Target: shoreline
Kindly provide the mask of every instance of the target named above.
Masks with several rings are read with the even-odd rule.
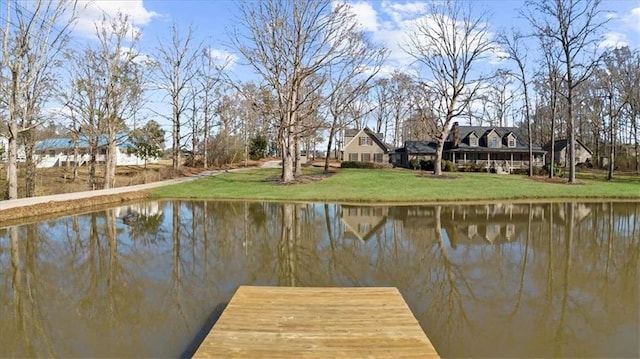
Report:
[[[243,199],[231,198],[227,199],[221,198],[161,198],[153,197],[150,189],[139,189],[123,190],[127,187],[123,187],[121,192],[113,194],[106,194],[96,193],[92,196],[84,196],[80,198],[68,199],[70,194],[47,196],[45,197],[60,197],[60,199],[51,199],[32,204],[27,204],[4,209],[0,209],[0,228],[68,215],[81,214],[119,205],[129,204],[152,200],[157,201],[214,201],[237,202],[302,203],[327,203],[345,205],[369,207],[394,206],[472,205],[495,204],[530,204],[572,202],[578,203],[611,202],[618,202],[631,203],[640,202],[640,198],[636,199],[625,197],[583,197],[577,198],[565,197],[543,198],[498,198],[482,200],[469,200],[465,199],[455,200],[448,199],[444,200],[412,201],[386,201],[382,202],[368,201],[332,201],[310,200],[306,201],[281,199],[253,199],[249,198]],[[31,199],[37,200],[38,196]]]

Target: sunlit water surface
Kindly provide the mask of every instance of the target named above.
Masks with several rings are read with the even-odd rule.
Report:
[[[0,229],[0,357],[175,357],[191,354],[199,332],[206,331],[239,285],[322,286],[393,286],[398,288],[442,357],[639,357],[640,203],[601,203],[509,204],[437,206],[353,206],[330,204],[293,204],[246,202],[202,202],[178,201],[147,203]]]

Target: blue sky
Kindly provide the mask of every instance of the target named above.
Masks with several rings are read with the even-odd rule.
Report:
[[[114,17],[118,11],[130,15],[142,35],[140,46],[143,53],[152,54],[160,41],[170,38],[171,25],[175,22],[183,32],[192,25],[196,41],[205,43],[221,58],[232,59],[232,65],[228,67],[231,78],[243,80],[258,80],[251,69],[242,65],[242,61],[230,46],[228,36],[234,28],[243,26],[237,10],[237,0],[124,0],[116,1],[106,0],[80,0],[81,9],[74,33],[76,45],[91,40],[94,36],[94,22],[100,20],[104,11],[109,17]],[[387,73],[397,68],[407,70],[410,66],[411,60],[400,48],[406,29],[411,28],[412,23],[427,13],[428,1],[396,1],[382,0],[368,1],[348,1],[352,6],[363,29],[369,33],[374,41],[390,49],[390,57],[382,73]],[[640,0],[604,0],[601,8],[608,11],[605,15],[611,19],[603,30],[604,40],[601,46],[627,45],[633,48],[640,48]],[[495,33],[514,27],[525,33],[530,31],[527,22],[519,17],[518,10],[524,7],[524,1],[516,0],[471,0],[474,11],[486,11],[491,33]],[[498,62],[496,56],[482,63],[482,71],[491,71],[508,64]],[[169,112],[169,107],[163,105],[162,98],[154,95],[154,108]],[[168,130],[168,121],[158,120]]]
[[[182,30],[192,25],[198,40],[207,43],[222,57],[230,56],[232,60],[239,60],[229,45],[228,36],[235,26],[241,26],[241,20],[237,11],[237,1],[225,0],[126,0],[119,1],[98,0],[81,2],[87,7],[81,12],[76,34],[81,37],[92,37],[93,21],[99,19],[102,10],[112,17],[119,10],[132,16],[136,24],[142,31],[141,47],[144,52],[152,53],[154,48],[158,46],[158,41],[169,37],[171,24],[176,23]],[[352,6],[364,30],[369,31],[373,39],[391,50],[388,68],[402,67],[408,65],[409,59],[400,48],[404,29],[410,27],[412,22],[426,13],[428,1],[397,1],[378,0],[374,1],[348,1]],[[605,38],[605,45],[626,44],[633,48],[640,48],[640,0],[604,0],[601,8],[610,12],[611,19],[603,33]],[[518,28],[524,32],[528,32],[528,24],[518,16],[518,10],[524,6],[524,1],[516,0],[477,0],[472,2],[475,11],[487,11],[491,31],[496,33],[503,29]],[[236,63],[232,69],[237,76],[243,79],[251,78],[251,71]]]

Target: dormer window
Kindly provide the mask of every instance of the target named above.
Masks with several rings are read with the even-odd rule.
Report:
[[[499,148],[499,139],[496,137],[491,137],[489,145],[490,148]]]
[[[508,147],[512,148],[516,147],[516,142],[514,138],[509,138],[508,141]]]
[[[362,145],[372,145],[372,141],[371,137],[367,136],[363,136],[359,137],[359,144]]]
[[[474,133],[470,133],[468,136],[468,143],[470,147],[477,147],[478,145],[478,138]]]

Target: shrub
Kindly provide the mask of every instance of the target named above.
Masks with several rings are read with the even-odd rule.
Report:
[[[249,146],[249,158],[253,160],[258,160],[264,158],[266,154],[268,145],[267,138],[264,136],[259,134],[251,138]]]
[[[483,164],[468,162],[467,161],[459,170],[459,171],[464,172],[485,172],[485,168]]]
[[[457,166],[453,161],[445,160],[443,161],[442,162],[442,170],[446,172],[456,172],[458,168],[457,167]]]
[[[409,162],[409,167],[414,170],[417,170],[421,168],[421,160],[417,159],[411,159]]]
[[[435,167],[434,168],[434,164],[433,160],[420,160],[420,169],[426,171],[433,171]]]
[[[374,163],[370,162],[350,161],[345,161],[341,163],[341,168],[347,168],[366,169],[373,169],[374,167]]]
[[[561,167],[556,163],[554,163],[554,176],[561,177],[563,177],[563,172]],[[550,172],[550,165],[548,164],[546,164],[544,168],[544,174],[549,174]]]

